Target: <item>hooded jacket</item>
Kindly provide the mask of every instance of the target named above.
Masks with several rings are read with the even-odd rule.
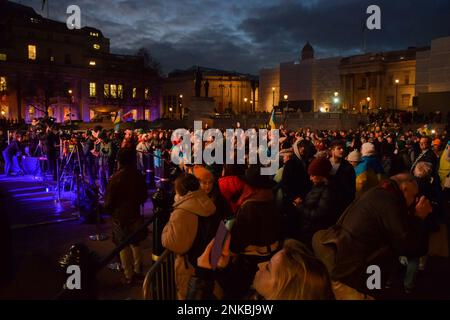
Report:
[[[215,204],[211,200],[203,191],[199,190],[194,192],[190,192],[186,195],[176,200],[173,206],[174,208],[169,220],[162,232],[162,243],[164,247],[178,254],[175,261],[175,278],[177,289],[177,294],[178,300],[184,300],[186,296],[190,279],[194,272],[194,268],[189,262],[186,255],[191,249],[197,234],[199,222],[199,217],[208,217],[214,214],[216,210]]]

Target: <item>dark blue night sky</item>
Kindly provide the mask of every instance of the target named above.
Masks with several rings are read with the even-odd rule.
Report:
[[[309,40],[316,50],[316,56],[323,57],[357,54],[363,51],[363,26],[367,18],[366,9],[371,4],[380,5],[382,12],[382,31],[367,31],[367,51],[377,51],[402,49],[412,46],[430,45],[431,39],[443,36],[450,36],[450,0],[305,0],[301,1],[285,0],[150,0],[146,1],[130,0],[50,0],[50,18],[65,22],[67,5],[74,4],[81,6],[82,24],[98,28],[110,39],[112,52],[134,54],[139,47],[146,46],[163,67],[164,72],[196,65],[258,74],[258,69],[274,66],[280,62],[296,60],[304,43]],[[15,0],[20,3],[32,6],[41,14],[41,0]]]

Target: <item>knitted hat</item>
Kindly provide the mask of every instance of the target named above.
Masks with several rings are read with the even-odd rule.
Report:
[[[361,160],[361,153],[359,151],[355,150],[353,151],[348,155],[347,160],[347,161],[352,162],[360,162]]]
[[[207,180],[211,180],[214,178],[212,173],[209,170],[202,166],[198,165],[194,167],[194,175],[198,180],[202,181]]]
[[[368,156],[375,155],[376,154],[376,150],[374,145],[372,143],[368,142],[366,143],[364,143],[361,148],[361,153],[364,158],[364,156]]]
[[[311,163],[308,168],[308,174],[311,176],[319,176],[327,178],[331,177],[330,176],[330,172],[332,168],[331,164],[329,160],[325,158],[315,158]]]

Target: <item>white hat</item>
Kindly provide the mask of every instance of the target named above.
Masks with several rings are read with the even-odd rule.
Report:
[[[361,148],[361,153],[364,158],[364,156],[368,156],[375,155],[376,154],[376,150],[374,145],[372,143],[368,142],[366,143],[364,143]]]
[[[347,161],[352,162],[360,162],[361,160],[361,153],[357,150],[352,151],[349,155],[348,154]]]

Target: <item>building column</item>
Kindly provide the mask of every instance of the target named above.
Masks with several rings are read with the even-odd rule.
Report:
[[[341,105],[345,108],[348,102],[347,96],[346,83],[346,77],[345,75],[341,75],[341,82],[342,100]]]
[[[382,106],[381,101],[381,74],[379,73],[377,73],[377,86],[376,90],[377,94],[376,99],[376,107],[378,107],[378,108]]]
[[[354,84],[355,76],[356,75],[352,74],[350,76],[350,101],[349,110],[352,111],[353,111],[354,103]]]

